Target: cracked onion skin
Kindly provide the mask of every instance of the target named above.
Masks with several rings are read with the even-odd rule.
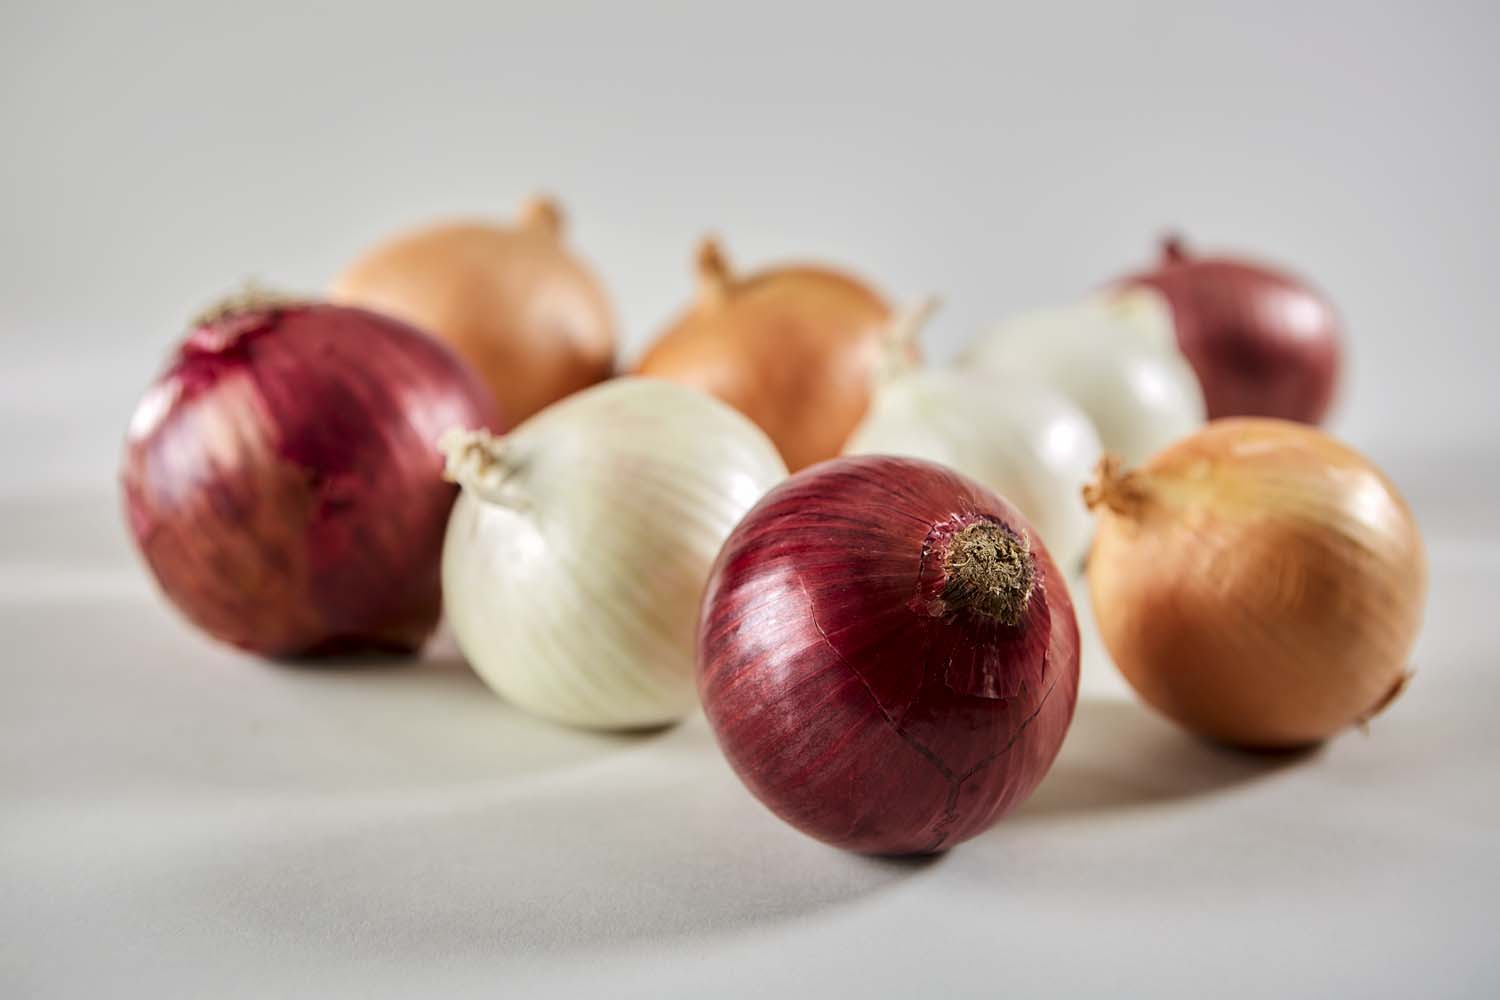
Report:
[[[1263,417],[1217,420],[1133,470],[1123,471],[1107,459],[1085,495],[1101,515],[1086,574],[1100,635],[1118,668],[1145,701],[1187,729],[1219,743],[1255,750],[1290,749],[1317,744],[1384,711],[1406,685],[1408,656],[1419,632],[1426,597],[1427,565],[1422,538],[1409,508],[1389,480],[1363,456],[1312,427]]]
[[[508,419],[517,423],[553,402],[611,377],[615,367],[616,327],[608,296],[596,275],[564,242],[562,210],[551,198],[528,200],[515,224],[505,225],[482,221],[443,223],[401,234],[371,249],[339,275],[330,291],[331,300],[393,315],[444,341],[469,363],[486,383]]]
[[[792,472],[838,455],[868,410],[878,370],[889,350],[887,335],[894,314],[884,299],[868,285],[845,273],[818,266],[777,267],[746,275],[734,275],[716,241],[707,239],[698,250],[699,293],[696,301],[654,342],[637,364],[636,373],[670,379],[712,394],[750,418],[770,436]]]
[[[1078,686],[1079,633],[1064,579],[1021,513],[995,494],[943,466],[916,459],[861,455],[824,462],[776,486],[743,520],[722,549],[704,597],[698,639],[699,693],[719,745],[748,789],[782,819],[813,837],[851,851],[888,855],[940,852],[985,830],[1029,795],[1055,759],[1073,714]]]
[[[440,613],[440,559],[446,521],[458,489],[441,478],[442,460],[435,443],[442,432],[457,424],[503,428],[491,400],[473,373],[444,345],[399,321],[363,310],[324,304],[254,304],[231,307],[199,323],[140,402],[128,431],[121,478],[129,525],[138,548],[165,594],[192,623],[224,642],[274,658],[370,652],[405,653],[417,650],[435,627]]]
[[[1299,278],[1260,263],[1229,256],[1201,256],[1189,253],[1180,237],[1170,236],[1163,241],[1161,258],[1156,268],[1122,279],[1121,287],[1146,288],[1161,294],[1170,309],[1180,350],[1199,377],[1210,420],[1239,416],[1271,417],[1315,425],[1322,423],[1333,401],[1341,365],[1341,332],[1338,318],[1329,300]]]

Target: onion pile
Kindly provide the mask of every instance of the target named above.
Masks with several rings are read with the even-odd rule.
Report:
[[[777,815],[808,834],[849,850],[880,854],[928,853],[945,849],[986,829],[1028,795],[1049,769],[1072,717],[1078,681],[1078,631],[1066,585],[1042,543],[1016,509],[981,486],[934,463],[868,455],[838,459],[800,473],[773,490],[740,522],[720,553],[704,599],[698,641],[700,696],[720,746],[747,787]]]
[[[373,650],[403,652],[417,650],[436,625],[440,609],[439,564],[444,528],[456,490],[441,480],[436,437],[453,424],[501,428],[499,417],[481,383],[446,347],[401,322],[362,310],[322,304],[280,304],[253,299],[229,305],[199,322],[137,408],[127,436],[122,478],[131,533],[161,587],[188,619],[223,641],[273,657]]]
[[[552,402],[611,376],[614,367],[615,327],[607,296],[593,274],[562,242],[562,216],[557,204],[545,198],[528,202],[514,227],[478,222],[440,224],[395,237],[358,259],[332,284],[331,299],[384,312],[411,323],[447,342],[475,368],[511,420],[522,420]]]
[[[1406,683],[1406,661],[1420,625],[1427,584],[1423,544],[1409,509],[1386,478],[1358,454],[1308,426],[1265,418],[1216,421],[1132,472],[1106,461],[1088,497],[1102,514],[1087,572],[1101,636],[1117,664],[1146,701],[1194,732],[1226,743],[1257,748],[1293,747],[1320,741],[1381,711]]]
[[[891,310],[877,293],[853,277],[822,267],[783,267],[741,277],[733,274],[717,244],[709,239],[699,248],[699,299],[661,335],[639,361],[637,373],[667,378],[706,391],[731,405],[766,430],[792,471],[838,455],[868,407],[874,375],[882,360]]]
[[[568,725],[612,729],[654,726],[678,720],[694,706],[693,655],[698,604],[714,558],[736,521],[786,472],[767,437],[742,416],[708,396],[659,379],[617,379],[552,406],[503,438],[461,430],[444,438],[448,475],[464,487],[450,523],[443,555],[443,582],[450,626],[466,658],[493,690],[523,709]]]
[[[1123,279],[1122,288],[1160,293],[1170,309],[1179,346],[1201,380],[1210,419],[1233,416],[1267,416],[1315,424],[1322,422],[1334,397],[1340,363],[1339,323],[1330,302],[1298,278],[1258,263],[1227,257],[1195,257],[1186,252],[1179,238],[1166,239],[1158,268]]]
[[[1091,420],[1105,449],[1132,463],[1142,461],[1161,448],[1200,427],[1206,418],[1203,397],[1192,370],[1172,345],[1166,312],[1137,296],[1116,304],[1092,301],[1071,306],[1038,310],[1018,316],[968,346],[958,363],[968,370],[1006,375],[1053,387],[1073,401]]]
[[[1039,382],[1009,372],[987,373],[921,367],[909,362],[892,365],[878,384],[868,412],[845,449],[848,454],[889,454],[936,461],[972,478],[1017,506],[1042,538],[1056,562],[1068,572],[1080,567],[1092,534],[1092,519],[1080,495],[1101,455],[1101,444],[1088,416],[1062,394]],[[894,360],[910,356],[898,347],[912,343],[920,327],[935,306],[931,301],[896,322],[889,356]]]
[[[128,432],[121,480],[132,534],[162,589],[190,620],[216,638],[271,657],[418,650],[446,610],[457,644],[480,678],[518,708],[566,725],[619,731],[672,724],[701,704],[720,748],[746,787],[785,822],[834,846],[872,854],[937,853],[984,831],[1024,800],[1049,771],[1073,717],[1079,682],[1079,632],[1064,574],[1084,562],[1100,635],[1120,669],[1146,702],[1203,737],[1246,748],[1303,747],[1370,719],[1402,691],[1427,592],[1424,547],[1410,511],[1387,479],[1361,456],[1302,423],[1323,419],[1337,382],[1340,334],[1330,305],[1298,279],[1244,260],[1190,257],[1172,240],[1158,269],[1126,278],[1083,303],[1021,315],[972,343],[953,369],[921,368],[916,336],[933,303],[895,317],[877,290],[835,269],[799,266],[735,275],[712,239],[698,249],[699,296],[642,356],[634,375],[614,380],[615,324],[600,282],[563,244],[558,206],[536,199],[514,225],[444,224],[401,235],[356,260],[332,286],[337,305],[244,298],[201,319],[140,404]]]

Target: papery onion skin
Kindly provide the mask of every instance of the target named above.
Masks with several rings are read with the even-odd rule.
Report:
[[[674,723],[695,708],[694,641],[699,600],[718,549],[741,516],[787,472],[772,443],[748,419],[705,394],[662,380],[626,377],[587,390],[548,408],[499,441],[460,434],[446,440],[450,473],[465,485],[450,522],[443,554],[443,580],[449,626],[468,661],[493,690],[521,709],[563,724],[594,729],[634,729]]]
[[[987,489],[935,463],[884,456],[858,456],[830,461],[798,474],[770,492],[739,524],[720,554],[704,598],[698,638],[699,694],[720,746],[747,787],[776,814],[805,833],[842,848],[874,854],[932,853],[981,833],[1026,797],[1050,768],[1072,716],[1078,684],[1078,630],[1064,579],[1021,513]],[[950,546],[969,528],[1025,542],[1031,590],[1010,623],[947,597]]]
[[[1017,315],[968,345],[958,362],[965,369],[988,374],[1018,376],[1038,381],[1063,393],[1088,415],[1104,448],[1133,464],[1203,425],[1206,414],[1201,388],[1190,366],[1173,345],[1166,311],[1133,297],[1117,304],[1092,301],[1030,311]]]
[[[1179,345],[1201,381],[1210,419],[1237,416],[1273,417],[1317,425],[1323,421],[1334,399],[1341,363],[1341,336],[1338,318],[1329,300],[1297,277],[1262,264],[1233,257],[1200,257],[1189,254],[1178,237],[1166,238],[1157,268],[1122,279],[1123,288],[1150,288],[1163,295],[1172,311]]]
[[[612,376],[616,346],[615,322],[607,295],[596,275],[563,243],[561,211],[553,200],[538,197],[527,204],[514,226],[477,221],[439,224],[396,236],[368,251],[337,278],[330,291],[333,301],[365,307],[398,317],[446,341],[479,373],[509,418],[519,422],[554,401]]]
[[[1087,570],[1092,602],[1103,640],[1121,671],[1146,701],[1187,728],[1219,742],[1251,748],[1292,748],[1322,741],[1380,711],[1405,684],[1408,656],[1420,627],[1428,577],[1423,542],[1410,510],[1386,477],[1359,454],[1313,428],[1287,421],[1245,418],[1217,421],[1128,474],[1106,466],[1089,495],[1102,516]]]
[[[439,567],[443,530],[456,490],[441,480],[435,437],[454,422],[501,427],[493,402],[475,376],[443,345],[399,321],[361,310],[322,304],[238,307],[197,325],[137,408],[127,439],[121,479],[129,524],[137,545],[165,594],[198,627],[225,642],[269,656],[416,651],[435,627],[440,613]]]
[[[935,461],[970,477],[1015,504],[1041,536],[1050,554],[1065,571],[1077,572],[1092,537],[1092,519],[1080,495],[1102,453],[1099,438],[1089,418],[1065,396],[1043,384],[1009,373],[987,373],[919,368],[895,377],[880,387],[866,417],[848,443],[848,454],[889,454]]]
[[[882,362],[892,311],[884,299],[866,284],[849,275],[823,267],[780,267],[744,276],[733,275],[715,241],[706,240],[699,249],[700,292],[697,301],[660,335],[639,361],[636,371],[688,384],[720,398],[753,420],[772,438],[792,472],[838,455],[868,406],[877,369]]]

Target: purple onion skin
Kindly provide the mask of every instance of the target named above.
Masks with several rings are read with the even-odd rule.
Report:
[[[1340,329],[1334,309],[1325,298],[1295,277],[1262,265],[1228,257],[1197,257],[1188,254],[1174,237],[1164,242],[1163,257],[1157,269],[1125,279],[1124,284],[1152,287],[1170,303],[1180,349],[1197,374],[1204,392],[1209,419],[1238,416],[1274,417],[1315,425],[1322,423],[1333,401],[1341,364]]]
[[[888,855],[938,852],[984,831],[1029,795],[1053,763],[1073,714],[1078,686],[1079,631],[1064,579],[1028,523],[1012,505],[970,480],[934,463],[882,456],[836,458],[803,471],[772,490],[739,524],[722,549],[705,593],[698,639],[699,692],[719,744],[742,781],[774,813],[812,837],[851,851]],[[953,610],[944,600],[946,544],[958,530],[984,520],[1028,539],[1035,584],[1017,625],[1007,625],[974,609]]]
[[[417,651],[436,626],[440,611],[439,567],[444,528],[457,488],[443,481],[436,440],[451,426],[503,428],[489,392],[446,346],[402,322],[362,310],[319,303],[245,310],[205,322],[192,332],[137,408],[126,443],[121,477],[130,530],[161,588],[187,618],[214,637],[253,652],[278,657]]]

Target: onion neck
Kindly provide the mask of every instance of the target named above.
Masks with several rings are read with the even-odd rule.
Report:
[[[1169,265],[1175,265],[1185,263],[1189,258],[1184,239],[1179,232],[1170,232],[1162,240],[1161,249],[1162,263]]]
[[[537,195],[529,199],[523,204],[519,216],[519,225],[525,230],[544,234],[555,239],[561,236],[564,220],[562,209],[555,199],[544,195]]]
[[[1131,470],[1124,470],[1119,457],[1107,453],[1100,460],[1096,468],[1094,480],[1083,487],[1083,499],[1090,510],[1096,510],[1102,507],[1120,516],[1133,517],[1139,513],[1148,497],[1141,473]]]
[[[917,346],[921,333],[941,303],[936,296],[928,295],[913,307],[901,310],[893,317],[887,327],[879,359],[874,371],[874,386],[877,390],[916,368]]]
[[[729,297],[735,282],[729,263],[716,239],[710,235],[700,242],[696,255],[696,266],[699,280],[700,298],[707,303],[721,303]]]
[[[444,433],[438,444],[445,461],[442,478],[489,502],[514,507],[521,506],[513,479],[514,468],[509,459],[505,440],[482,428],[472,430],[455,427]]]
[[[996,522],[979,519],[957,531],[949,540],[943,558],[944,582],[939,596],[949,613],[968,610],[1012,627],[1021,625],[1035,585],[1035,568],[1028,540]]]

